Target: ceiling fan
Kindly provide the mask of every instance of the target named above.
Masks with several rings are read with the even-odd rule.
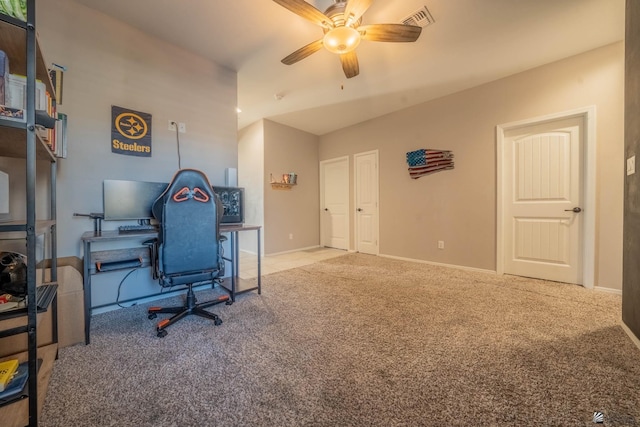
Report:
[[[287,65],[291,65],[309,56],[324,47],[331,52],[339,55],[346,78],[351,78],[359,75],[359,65],[355,50],[361,40],[384,42],[415,42],[421,33],[422,28],[418,26],[399,24],[379,24],[361,25],[362,17],[374,0],[336,0],[324,13],[303,0],[274,0],[275,2],[296,14],[322,27],[324,33],[324,37],[308,44],[285,57],[281,62]]]

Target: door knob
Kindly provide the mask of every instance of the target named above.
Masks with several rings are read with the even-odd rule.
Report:
[[[358,213],[359,212],[363,211],[363,209],[361,208],[357,208]]]
[[[570,211],[575,213],[579,213],[583,210],[579,207],[575,207],[571,209],[567,209],[564,211]]]
[[[328,208],[324,208],[324,211],[329,211],[329,209]]]

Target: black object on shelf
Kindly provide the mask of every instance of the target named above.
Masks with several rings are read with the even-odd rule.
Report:
[[[36,300],[37,309],[40,311],[47,309],[55,297],[57,292],[58,284],[49,284],[47,285],[43,285],[36,288],[37,295]]]
[[[55,126],[56,119],[50,116],[49,115],[46,111],[42,110],[35,110],[35,115],[36,125],[39,125],[44,127],[48,129],[52,129],[56,127]]]

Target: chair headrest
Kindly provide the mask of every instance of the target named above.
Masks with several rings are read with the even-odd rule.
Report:
[[[162,205],[171,199],[175,202],[183,202],[189,200],[194,200],[205,203],[215,197],[210,183],[207,177],[202,171],[193,169],[180,169],[175,175],[167,187],[164,191],[153,204],[152,209],[154,215],[158,220],[161,216]]]

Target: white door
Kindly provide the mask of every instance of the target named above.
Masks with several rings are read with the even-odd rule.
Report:
[[[532,124],[507,130],[504,134],[503,156],[504,202],[503,219],[504,273],[577,284],[582,284],[582,265],[584,180],[584,118],[579,116],[537,124]]]
[[[377,255],[379,251],[378,238],[378,151],[372,151],[354,155],[355,171],[355,196],[356,218],[356,251],[363,253]]]
[[[321,211],[320,215],[321,221],[320,227],[321,231],[321,246],[347,250],[349,241],[349,161],[348,157],[320,161],[320,183],[321,187],[320,192],[321,198],[320,203]]]

